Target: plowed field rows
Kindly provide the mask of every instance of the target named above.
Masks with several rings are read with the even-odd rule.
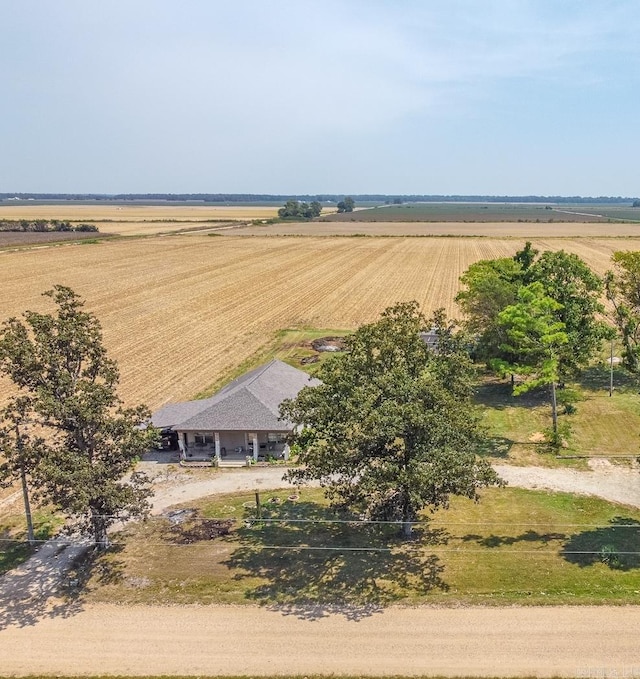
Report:
[[[160,205],[102,205],[98,204],[78,205],[9,205],[5,203],[0,206],[0,219],[14,220],[27,219],[51,219],[66,220],[76,223],[91,223],[96,225],[101,233],[124,235],[148,235],[186,230],[206,226],[206,220],[210,220],[210,226],[224,226],[219,221],[226,220],[230,223],[273,218],[277,216],[278,206]],[[326,213],[334,211],[330,209]]]
[[[0,320],[29,309],[47,310],[51,308],[39,294],[58,282],[72,287],[86,299],[88,308],[101,318],[108,350],[119,362],[122,376],[121,393],[127,402],[144,401],[153,409],[168,401],[188,398],[209,386],[268,342],[276,330],[290,326],[353,327],[374,319],[383,308],[400,300],[417,299],[427,313],[441,305],[453,314],[459,276],[473,260],[510,255],[522,244],[511,239],[399,238],[213,238],[191,235],[128,241],[118,241],[0,253]],[[608,269],[611,252],[618,249],[640,249],[640,240],[607,239],[551,239],[533,242],[538,249],[567,249],[580,255],[598,272]]]
[[[391,235],[396,236],[408,235],[415,236],[485,236],[493,238],[529,238],[566,237],[570,238],[619,236],[626,237],[640,237],[640,223],[586,223],[485,222],[401,222],[324,221],[308,223],[282,223],[270,225],[240,226],[233,230],[233,235],[307,235],[326,236],[363,234],[369,236]]]
[[[121,205],[113,204],[109,205],[91,204],[18,205],[0,204],[0,219],[53,219],[75,221],[108,220],[119,221],[149,221],[153,220],[164,221],[171,220],[184,221],[210,219],[248,219],[265,219],[277,216],[278,206],[237,206],[168,204],[164,205]]]

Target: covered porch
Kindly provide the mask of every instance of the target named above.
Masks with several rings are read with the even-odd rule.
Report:
[[[288,431],[257,431],[253,432],[236,430],[238,431],[178,431],[178,442],[181,460],[205,460],[216,458],[220,461],[245,461],[248,456],[257,461],[266,461],[271,458],[287,460],[289,456],[289,447],[287,441]]]

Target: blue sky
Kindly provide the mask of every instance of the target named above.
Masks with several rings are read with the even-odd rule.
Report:
[[[640,195],[640,6],[636,0],[233,0],[104,0],[0,0],[0,192],[178,192]]]

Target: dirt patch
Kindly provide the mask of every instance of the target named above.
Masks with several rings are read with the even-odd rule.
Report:
[[[310,345],[316,352],[338,352],[345,351],[346,347],[344,337],[334,336],[326,336],[328,337],[319,338],[311,341]]]
[[[203,518],[198,510],[191,510],[185,509],[178,512],[169,512],[168,515],[172,525],[165,531],[165,537],[168,542],[175,544],[192,544],[203,541],[208,541],[228,535],[233,527],[233,521],[229,520],[211,519]],[[176,514],[181,513],[180,521],[176,523]]]

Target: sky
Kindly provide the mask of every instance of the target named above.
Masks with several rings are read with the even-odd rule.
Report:
[[[334,193],[640,196],[640,10],[635,0],[105,0],[0,0],[0,192],[193,193]]]

